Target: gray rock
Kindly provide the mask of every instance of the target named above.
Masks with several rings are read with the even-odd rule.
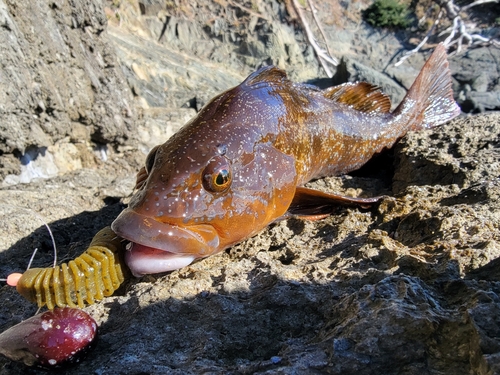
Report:
[[[500,104],[498,84],[499,71],[500,51],[496,48],[492,46],[467,50],[466,53],[455,57],[450,60],[450,65],[453,72],[453,76],[457,83],[455,90],[457,93],[457,100],[463,111],[468,112],[483,112],[486,110],[496,110],[500,109]]]
[[[398,193],[403,193],[408,183],[414,186],[427,184],[456,185],[461,188],[469,188],[472,181],[476,183],[495,182],[500,175],[500,164],[496,150],[498,139],[498,130],[495,123],[482,122],[482,127],[477,127],[477,117],[468,116],[459,121],[441,128],[446,130],[431,136],[430,140],[422,141],[423,137],[427,136],[426,132],[414,133],[396,146],[398,151],[403,150],[396,159],[397,171],[394,175],[393,184],[393,192]],[[496,118],[495,114],[485,118]],[[479,162],[478,158],[484,162]]]
[[[473,91],[469,91],[466,96],[466,100],[462,103],[462,107],[467,108],[467,105],[473,106],[474,109],[479,112],[484,112],[487,110],[493,110],[500,109],[500,91],[483,92]]]
[[[0,2],[0,47],[2,51],[0,58],[2,76],[0,88],[0,159],[10,158],[12,154],[25,155],[28,147],[49,147],[68,135],[73,137],[73,128],[87,127],[86,137],[72,142],[91,142],[124,144],[134,138],[133,125],[136,115],[129,89],[117,64],[116,58],[105,33],[106,18],[100,1],[84,0],[76,3],[54,2]],[[1,170],[0,177],[5,177],[7,171]]]
[[[125,33],[120,29],[110,26],[109,31],[109,36],[116,48],[117,55],[121,63],[123,72],[135,95],[144,101],[139,103],[146,108],[155,107],[178,108],[182,106],[198,109],[214,96],[219,93],[240,83],[243,77],[236,72],[228,71],[213,65],[204,63],[200,60],[174,50],[160,49],[154,41],[142,39],[136,35]]]

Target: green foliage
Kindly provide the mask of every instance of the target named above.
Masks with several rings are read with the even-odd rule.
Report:
[[[375,2],[363,12],[363,17],[367,22],[376,27],[383,27],[406,28],[410,26],[409,16],[410,12],[407,5],[403,4],[396,0],[375,0]]]

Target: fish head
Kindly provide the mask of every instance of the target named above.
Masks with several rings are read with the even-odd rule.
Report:
[[[126,254],[126,261],[133,274],[137,276],[167,271],[183,267],[196,259],[214,254],[254,234],[284,214],[293,198],[297,179],[294,158],[276,149],[272,142],[272,131],[262,132],[262,122],[270,118],[250,119],[241,108],[242,98],[233,92],[230,96],[219,97],[164,144],[153,149],[147,157],[145,166],[138,175],[137,189],[128,206],[111,225],[116,234],[132,242]],[[252,109],[252,116],[260,112]],[[218,108],[223,110],[215,111],[211,105]]]

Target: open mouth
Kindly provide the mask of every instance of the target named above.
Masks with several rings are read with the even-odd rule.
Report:
[[[218,251],[219,243],[219,238],[214,228],[209,225],[198,225],[186,228],[166,223],[159,222],[152,218],[140,214],[130,209],[125,209],[111,225],[114,232],[119,236],[131,242],[127,247],[127,251],[125,255],[125,261],[134,276],[138,277],[148,274],[160,273],[181,268],[191,263],[194,259],[208,256]]]
[[[180,255],[167,251],[145,246],[131,241],[127,246],[127,251],[125,254],[125,261],[134,276],[139,277],[145,275],[170,271],[182,268],[190,264],[196,257],[192,255]]]

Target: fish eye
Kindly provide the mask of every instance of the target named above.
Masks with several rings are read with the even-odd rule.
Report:
[[[160,146],[156,146],[150,151],[146,159],[145,166],[146,171],[148,175],[149,175],[154,165],[154,164],[156,157],[157,151],[159,147]]]
[[[232,175],[230,167],[228,162],[226,158],[221,156],[213,157],[205,168],[202,175],[203,181],[203,185],[206,190],[210,192],[219,193],[226,191],[231,185],[232,181]]]

